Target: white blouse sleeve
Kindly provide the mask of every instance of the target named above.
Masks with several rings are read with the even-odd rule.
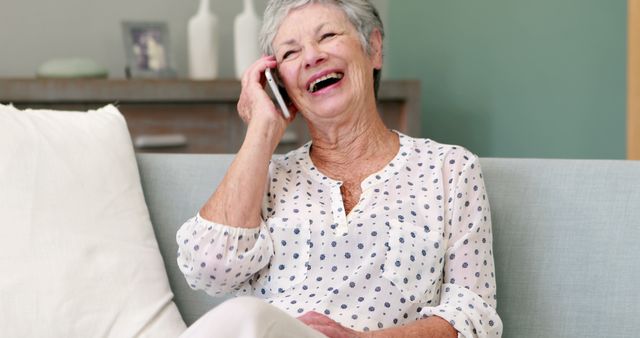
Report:
[[[267,265],[273,254],[273,244],[264,221],[256,228],[239,228],[211,222],[203,218],[199,214],[183,224],[177,233],[178,253],[177,259],[178,265],[191,288],[200,289],[213,296],[231,293],[242,289],[255,273]]]
[[[447,208],[445,212],[447,225],[446,235],[449,240],[445,256],[444,273],[440,304],[435,307],[424,307],[422,313],[427,316],[435,315],[445,319],[459,331],[459,337],[493,337],[500,336],[502,332],[502,323],[496,311],[496,287],[492,245],[491,214],[479,162],[477,157],[467,152],[455,159],[446,159],[454,168],[449,174],[451,184],[445,200]]]

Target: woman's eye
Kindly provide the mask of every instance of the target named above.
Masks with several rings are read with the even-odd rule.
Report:
[[[290,56],[292,53],[293,55],[293,51],[289,51],[285,52],[282,56],[282,58],[283,60]]]
[[[321,40],[326,40],[324,39],[330,38],[338,34],[331,32],[330,33],[326,33],[321,36]]]

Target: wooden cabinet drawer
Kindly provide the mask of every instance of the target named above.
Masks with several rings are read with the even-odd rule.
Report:
[[[193,153],[232,153],[240,147],[245,133],[244,124],[235,111],[235,106],[227,104],[123,104],[118,107],[125,117],[136,149],[142,152],[170,152]],[[155,146],[151,144],[143,145],[142,141],[157,138],[159,136],[181,136],[184,140],[184,144],[169,146]]]

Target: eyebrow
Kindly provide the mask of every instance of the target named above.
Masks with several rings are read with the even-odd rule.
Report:
[[[297,41],[294,39],[290,39],[288,40],[287,40],[277,46],[276,49],[277,51],[281,46],[288,45],[292,45],[296,44]],[[314,33],[317,34],[321,29],[329,23],[326,22],[321,24],[316,27]]]

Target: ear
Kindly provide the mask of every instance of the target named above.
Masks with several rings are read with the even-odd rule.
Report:
[[[383,65],[383,55],[382,48],[383,50],[382,39],[382,35],[378,29],[374,29],[371,33],[369,39],[370,51],[371,49],[370,58],[372,63],[375,69],[381,69]]]

